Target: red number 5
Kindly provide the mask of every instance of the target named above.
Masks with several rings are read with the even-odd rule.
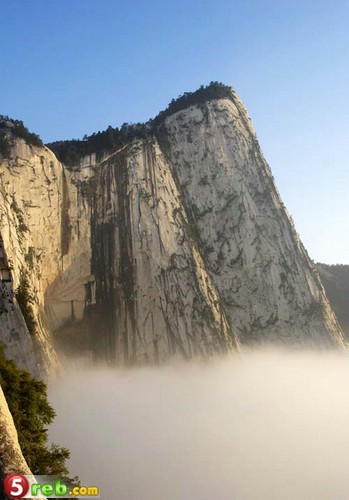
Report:
[[[21,498],[25,497],[28,492],[29,488],[29,483],[27,479],[23,476],[18,474],[11,474],[5,478],[4,483],[4,488],[6,493],[9,497],[14,499]]]

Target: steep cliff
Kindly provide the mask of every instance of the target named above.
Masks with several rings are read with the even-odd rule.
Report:
[[[60,163],[48,148],[18,137],[9,126],[5,132],[7,148],[1,163],[0,231],[11,268],[14,288],[27,278],[36,322],[35,343],[46,368],[58,363],[53,345],[57,342],[73,350],[87,352],[95,358],[128,364],[163,361],[172,356],[188,358],[196,355],[205,356],[239,347],[240,343],[279,342],[295,345],[331,346],[343,344],[341,330],[329,304],[316,271],[301,243],[278,193],[269,169],[262,155],[250,120],[240,100],[229,87],[211,86],[171,104],[168,110],[146,125],[129,127],[120,133],[111,128],[86,140],[56,143],[51,146],[67,164]],[[5,339],[9,355],[19,358],[19,348]]]
[[[310,260],[298,236],[277,190],[269,168],[262,154],[250,119],[238,96],[233,91],[229,98],[214,100],[182,110],[165,119],[165,147],[175,175],[183,194],[183,201],[192,222],[196,229],[207,269],[220,295],[224,308],[237,331],[241,342],[279,341],[292,344],[329,345],[342,340],[338,323],[329,305],[314,265]]]
[[[52,153],[45,148],[28,144],[22,139],[13,136],[9,133],[10,154],[1,162],[1,191],[0,228],[3,246],[11,273],[10,286],[16,290],[24,280],[28,282],[28,298],[35,320],[30,341],[35,347],[35,356],[42,364],[43,373],[56,366],[57,360],[52,344],[51,334],[44,310],[45,302],[44,297],[47,286],[60,274],[62,267],[62,254],[60,246],[60,217],[62,190],[59,185],[62,181],[62,168]],[[18,308],[11,321],[7,312],[1,314],[2,323],[7,322],[7,331],[11,332],[12,342],[7,341],[6,329],[1,331],[1,341],[7,347],[7,355],[20,364],[20,353],[27,341],[28,334],[15,326],[24,320]]]

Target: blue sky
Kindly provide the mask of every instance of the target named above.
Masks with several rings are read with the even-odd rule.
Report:
[[[285,0],[217,0],[213,1],[101,0],[0,0],[1,34],[0,112],[22,120],[45,141],[74,138],[126,122],[145,121],[164,109],[172,98],[215,80],[232,85],[243,99],[252,118],[265,156],[270,165],[283,199],[312,258],[327,263],[349,263],[349,66],[349,2],[338,0]]]

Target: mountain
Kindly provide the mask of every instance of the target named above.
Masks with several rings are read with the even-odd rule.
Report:
[[[327,294],[343,330],[347,338],[349,337],[349,265],[329,265],[318,263],[316,265]]]
[[[318,274],[299,238],[278,193],[270,170],[262,154],[250,119],[240,99],[231,88],[217,82],[173,101],[168,108],[146,124],[124,125],[120,130],[112,128],[77,141],[59,141],[46,147],[19,122],[3,117],[0,126],[1,175],[0,230],[4,253],[3,274],[12,276],[4,283],[10,295],[17,291],[12,306],[16,309],[20,297],[28,329],[25,333],[16,328],[8,307],[1,314],[1,337],[7,347],[7,354],[23,364],[23,353],[29,345],[41,371],[48,372],[58,364],[56,347],[87,354],[97,360],[126,364],[159,363],[172,357],[189,358],[196,356],[206,357],[243,346],[269,342],[295,346],[338,346],[343,344],[343,335],[325,293]]]

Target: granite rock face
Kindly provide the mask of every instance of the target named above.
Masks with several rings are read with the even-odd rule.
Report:
[[[183,194],[184,204],[192,222],[197,230],[207,270],[216,286],[225,310],[235,328],[242,343],[276,342],[317,346],[342,343],[342,336],[338,323],[330,307],[315,267],[310,260],[299,238],[279,195],[269,168],[262,154],[252,124],[242,103],[236,94],[232,93],[231,99],[214,100],[179,112],[167,118],[165,123],[168,136],[167,142],[170,162]]]
[[[147,137],[134,138],[117,150],[100,152],[83,157],[73,167],[62,164],[48,148],[27,145],[24,140],[11,137],[11,153],[0,161],[0,231],[12,275],[12,286],[16,290],[24,276],[28,280],[33,309],[36,319],[35,347],[42,369],[48,371],[58,364],[54,345],[57,340],[98,359],[125,364],[162,362],[172,357],[207,356],[237,348],[241,345],[268,342],[296,345],[334,346],[343,344],[342,332],[327,299],[318,275],[299,238],[276,189],[273,178],[260,150],[251,122],[241,101],[232,90],[230,97],[208,100],[167,116],[161,124],[149,124]],[[29,356],[31,338],[20,327],[1,327],[1,338],[7,347],[7,354],[17,360]],[[15,320],[3,312],[0,321],[14,324]],[[18,341],[11,340],[11,328],[17,333]]]

